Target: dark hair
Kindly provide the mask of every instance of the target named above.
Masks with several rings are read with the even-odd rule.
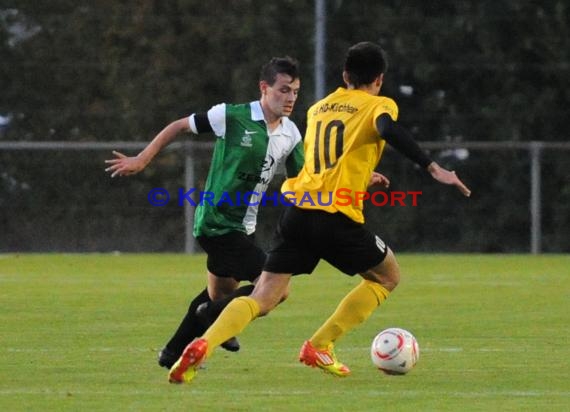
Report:
[[[376,77],[385,72],[387,68],[387,61],[384,50],[377,44],[370,42],[360,42],[350,47],[347,53],[343,69],[347,72],[349,83],[356,87],[372,83]]]
[[[285,57],[274,57],[266,64],[262,68],[260,74],[260,81],[266,81],[271,87],[275,82],[278,74],[285,74],[291,76],[293,80],[297,79],[299,75],[298,61],[291,57],[287,56]]]

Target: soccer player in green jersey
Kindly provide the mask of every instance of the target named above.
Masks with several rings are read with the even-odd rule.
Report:
[[[234,297],[248,294],[254,289],[251,284],[238,288],[240,281],[254,281],[260,274],[266,257],[265,252],[254,243],[254,235],[257,219],[258,206],[270,182],[279,168],[285,168],[289,177],[295,176],[303,165],[303,147],[301,134],[296,126],[289,118],[299,93],[300,83],[297,61],[289,57],[272,59],[262,67],[259,84],[261,95],[259,100],[243,104],[222,103],[214,106],[206,112],[198,112],[170,123],[137,156],[129,157],[114,150],[114,158],[105,162],[111,165],[106,169],[112,177],[133,175],[142,171],[161,150],[182,132],[201,133],[213,132],[217,138],[204,192],[214,195],[196,207],[193,234],[208,256],[207,261],[208,286],[192,300],[186,314],[174,335],[159,354],[159,365],[168,368],[178,359],[187,344],[205,331],[209,323],[196,316],[196,309],[201,305],[213,301],[222,306]],[[239,344],[235,338],[231,338],[221,345],[231,351],[239,350]],[[244,202],[242,196],[250,192],[250,197]]]
[[[470,196],[470,191],[454,173],[441,167],[424,153],[408,132],[397,124],[397,104],[391,99],[378,95],[382,86],[386,64],[383,50],[375,43],[363,42],[352,46],[348,51],[344,65],[343,78],[347,87],[341,87],[313,105],[307,112],[307,128],[304,142],[306,161],[298,176],[286,180],[282,187],[283,193],[297,200],[306,196],[314,198],[323,193],[333,193],[332,203],[300,202],[286,209],[280,218],[263,271],[251,295],[234,299],[201,338],[195,340],[185,348],[181,357],[170,370],[169,381],[173,383],[191,382],[200,364],[225,340],[240,333],[255,319],[272,311],[288,290],[290,280],[293,275],[313,272],[320,260],[324,259],[344,274],[351,276],[360,275],[363,279],[341,301],[334,312],[301,348],[299,360],[309,366],[316,367],[337,376],[347,376],[351,370],[334,356],[334,345],[339,338],[364,321],[383,303],[399,283],[400,275],[399,267],[393,252],[383,240],[364,226],[362,195],[374,178],[374,169],[380,160],[386,142],[425,170],[438,182],[455,186],[464,196]],[[350,202],[333,199],[339,188],[351,194]]]

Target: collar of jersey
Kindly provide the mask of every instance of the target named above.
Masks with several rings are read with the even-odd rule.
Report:
[[[250,103],[251,113],[251,117],[253,121],[265,121],[260,101],[254,101]],[[294,134],[286,127],[284,123],[288,120],[286,117],[282,117],[280,124],[271,134],[268,130],[268,135],[277,135],[282,134],[290,137]]]
[[[251,117],[253,121],[265,121],[264,116],[260,101],[254,101],[250,103],[251,111]]]

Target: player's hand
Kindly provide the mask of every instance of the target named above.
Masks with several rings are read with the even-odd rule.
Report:
[[[384,187],[385,188],[389,188],[390,183],[389,179],[385,176],[377,172],[373,172],[369,182],[369,187],[375,185],[380,185]]]
[[[457,187],[464,196],[469,197],[471,193],[470,189],[460,180],[454,171],[450,171],[439,166],[436,162],[432,162],[427,169],[434,179],[444,184],[453,185]]]
[[[129,157],[117,151],[111,152],[115,155],[115,159],[105,160],[105,163],[112,165],[108,167],[104,170],[111,173],[111,177],[120,176],[126,176],[135,174],[140,172],[146,167],[147,163],[141,158],[137,156],[133,157]]]

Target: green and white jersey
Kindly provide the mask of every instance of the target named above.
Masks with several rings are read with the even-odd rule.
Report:
[[[207,112],[208,120],[217,138],[208,176],[204,190],[209,197],[196,206],[193,236],[217,236],[233,231],[239,231],[249,234],[255,232],[258,210],[258,204],[278,169],[286,168],[287,176],[296,176],[304,162],[302,137],[296,125],[286,117],[282,118],[279,126],[270,132],[267,127],[259,100],[244,104],[220,104],[213,107]],[[189,117],[191,128],[195,130],[192,116]]]

